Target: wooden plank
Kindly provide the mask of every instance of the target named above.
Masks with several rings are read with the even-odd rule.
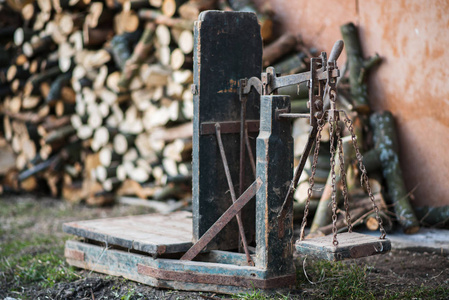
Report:
[[[348,259],[352,259],[387,253],[391,250],[391,242],[387,239],[380,239],[376,237],[353,232],[354,233],[346,233],[338,234],[337,238],[339,243],[336,248],[332,243],[333,239],[332,235],[299,241],[296,242],[296,250],[299,254],[308,255],[321,259],[333,261],[338,261]]]
[[[77,241],[66,241],[66,253],[81,252],[85,255],[83,261],[66,256],[67,261],[70,265],[111,275],[119,276],[155,287],[192,291],[203,291],[233,294],[252,291],[256,288],[286,288],[293,287],[295,283],[294,276],[273,278],[266,280],[267,276],[266,270],[259,269],[255,267],[243,266],[238,266],[227,263],[201,262],[195,261],[183,261],[171,259],[161,259],[129,252],[106,248]],[[223,259],[225,255],[218,254]],[[191,282],[197,279],[198,282]]]
[[[194,68],[194,120],[192,173],[193,173],[193,205],[194,227],[193,235],[195,242],[207,231],[232,203],[229,193],[224,170],[215,135],[202,135],[201,131],[203,122],[233,122],[240,121],[241,105],[238,92],[240,79],[252,77],[260,77],[262,69],[262,43],[259,26],[256,15],[252,13],[209,11],[201,13],[195,27]],[[240,136],[237,132],[226,134],[222,136],[231,175],[236,191],[239,191],[239,164]],[[208,249],[219,249],[223,250],[237,248],[239,237],[237,223],[234,218],[208,245]],[[255,208],[254,199],[242,210],[242,218],[248,242],[254,241],[255,227]],[[247,106],[247,120],[259,120],[259,111],[260,105],[258,95],[253,94],[248,97]],[[247,157],[245,168],[245,189],[255,180]],[[254,141],[257,133],[252,132],[250,136],[252,150],[255,154],[255,145]]]
[[[164,253],[176,253],[188,251],[192,244],[192,216],[190,212],[176,212],[168,215],[156,214],[122,217],[64,223],[63,228],[64,232],[72,234],[111,245],[115,245],[156,255]]]
[[[261,118],[260,133],[257,139],[257,177],[261,179],[263,183],[256,196],[256,266],[265,269],[270,272],[271,276],[280,276],[295,273],[292,249],[293,217],[293,199],[285,206],[286,212],[283,218],[278,218],[292,178],[293,170],[293,139],[291,133],[291,122],[277,119],[277,111],[282,110],[290,111],[290,101],[289,96],[261,96]]]

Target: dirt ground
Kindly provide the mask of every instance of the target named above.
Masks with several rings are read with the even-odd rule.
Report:
[[[135,215],[152,212],[147,208],[132,206],[117,205],[104,208],[92,208],[81,205],[74,206],[57,199],[32,195],[10,195],[0,197],[0,299],[146,299],[225,299],[229,298],[246,299],[329,299],[449,299],[449,257],[434,254],[403,251],[393,251],[386,255],[339,263],[331,263],[298,257],[296,261],[297,275],[297,288],[287,293],[270,295],[264,295],[258,291],[239,295],[222,295],[173,291],[156,289],[120,278],[73,268],[66,264],[63,256],[64,242],[72,237],[62,232],[62,223],[70,221],[117,216]]]

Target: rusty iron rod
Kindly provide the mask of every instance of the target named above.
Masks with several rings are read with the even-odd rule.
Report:
[[[295,190],[299,180],[301,174],[304,168],[305,164],[316,138],[317,132],[317,127],[313,126],[308,139],[307,143],[305,147],[299,163],[295,171],[293,180],[291,182],[287,194],[281,207],[281,209],[278,215],[279,224],[283,223],[283,219],[284,219],[291,199],[293,195],[293,191]]]
[[[248,135],[248,130],[246,130],[245,139],[245,141],[247,149],[250,162],[252,170],[254,177],[255,179],[256,177],[256,167],[254,158],[250,143]]]
[[[221,127],[219,123],[216,123],[215,128],[216,126],[216,135],[221,156],[230,192],[233,204],[236,202],[236,196],[228,164],[225,152],[222,141],[221,134]],[[241,239],[247,259],[249,265],[255,265],[251,258],[248,248],[246,237],[243,225],[241,218],[241,214],[240,213],[236,216]]]
[[[244,189],[245,175],[245,142],[244,138],[247,127],[246,120],[246,103],[247,97],[242,95],[240,91],[241,109],[240,132],[240,154],[239,177],[239,195],[243,194]],[[241,244],[243,244],[246,255],[247,253],[247,258],[249,258],[247,251],[245,247],[244,236],[241,236],[239,240],[239,250],[241,253]],[[237,217],[241,219],[241,213],[239,213]],[[235,197],[233,200],[234,201]]]
[[[190,260],[194,259],[221,230],[229,223],[231,219],[235,217],[242,209],[256,194],[262,184],[262,180],[258,177],[248,188],[226,211],[203,235],[181,258],[180,260]]]

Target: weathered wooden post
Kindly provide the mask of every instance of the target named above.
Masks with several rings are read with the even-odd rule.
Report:
[[[257,177],[261,179],[263,183],[256,196],[256,267],[266,269],[268,277],[285,277],[285,286],[294,285],[295,281],[295,267],[293,261],[293,221],[292,205],[286,205],[288,210],[282,224],[278,221],[278,214],[281,208],[293,175],[293,139],[291,135],[291,121],[284,119],[280,121],[279,114],[290,112],[290,96],[274,96],[261,96],[260,131],[257,141],[256,151],[257,155]]]
[[[255,14],[231,12],[209,11],[201,14],[195,27],[194,72],[194,82],[193,159],[192,163],[193,171],[193,237],[194,243],[210,228],[232,203],[220,154],[215,133],[215,124],[220,123],[231,176],[236,186],[239,178],[240,122],[240,111],[241,103],[239,99],[238,86],[240,78],[255,76],[259,77],[262,69],[262,42],[260,34],[260,28]],[[223,250],[237,248],[239,237],[237,227],[237,223],[234,218],[208,245],[207,249],[219,249]],[[248,96],[247,103],[248,131],[250,136],[255,137],[258,131],[259,107],[258,95],[254,94]],[[248,241],[252,241],[254,237],[254,200],[242,210],[242,217]],[[246,170],[243,190],[251,184],[255,179],[252,173],[249,162],[245,165]]]

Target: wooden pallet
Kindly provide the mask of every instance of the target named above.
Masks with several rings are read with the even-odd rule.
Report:
[[[176,212],[168,215],[156,214],[113,218],[66,223],[62,226],[64,232],[113,246],[117,246],[132,250],[140,251],[157,256],[163,254],[185,252],[192,246],[192,214],[189,212]]]
[[[337,238],[339,243],[337,247],[332,244],[333,236],[331,235],[299,241],[296,242],[296,250],[299,254],[311,256],[319,259],[323,259],[333,261],[338,261],[348,259],[352,259],[387,253],[391,250],[391,242],[387,239],[381,239],[368,235],[352,232],[354,233],[346,233],[338,234]]]

